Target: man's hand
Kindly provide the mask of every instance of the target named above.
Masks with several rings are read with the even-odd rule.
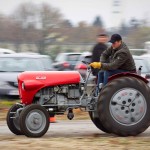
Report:
[[[100,69],[101,67],[101,62],[94,62],[89,64],[91,67]]]

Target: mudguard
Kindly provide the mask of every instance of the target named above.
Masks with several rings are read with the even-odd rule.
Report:
[[[110,81],[120,77],[126,76],[133,77],[137,78],[143,81],[147,84],[149,81],[145,78],[135,73],[125,72],[121,72],[123,73],[120,73],[113,75],[112,76],[108,78],[108,82],[110,82]]]

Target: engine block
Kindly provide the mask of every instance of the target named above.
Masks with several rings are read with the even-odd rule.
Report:
[[[79,83],[78,85],[74,84],[70,84],[72,85],[64,85],[52,87],[49,87],[42,89],[37,93],[36,93],[35,97],[36,103],[39,103],[41,105],[49,105],[58,107],[58,109],[62,111],[62,109],[65,111],[68,105],[74,104],[73,105],[81,103],[79,101],[79,100],[82,93],[82,92],[79,87]]]

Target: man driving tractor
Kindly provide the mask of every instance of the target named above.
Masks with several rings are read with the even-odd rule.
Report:
[[[98,74],[98,85],[101,83],[103,83],[105,86],[108,81],[108,79],[109,77],[118,73],[125,72],[132,72],[132,73],[136,72],[136,69],[134,60],[129,50],[129,49],[126,44],[122,41],[122,37],[118,34],[113,34],[109,42],[113,43],[112,44],[108,49],[103,52],[100,58],[100,62],[93,62],[89,65],[93,67],[93,68],[97,68],[101,69]]]

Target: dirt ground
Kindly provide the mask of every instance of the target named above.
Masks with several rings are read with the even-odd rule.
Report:
[[[101,150],[150,150],[150,134],[145,134],[144,136],[130,137],[117,137],[113,135],[109,135],[104,133],[102,134],[92,134],[77,136],[70,135],[66,136],[61,136],[53,137],[47,134],[44,136],[40,138],[28,138],[22,135],[21,136],[17,136],[13,134],[0,134],[0,149],[3,150],[10,150],[8,149],[15,150],[25,150],[29,149],[36,150],[48,150],[46,149],[56,150]],[[6,125],[5,119],[8,110],[6,109],[2,109],[4,110],[0,110],[0,131],[2,128],[2,126]],[[85,119],[89,119],[89,117],[87,113],[78,111],[76,112],[75,113],[75,120]],[[55,118],[58,120],[67,120],[65,116],[59,116]]]
[[[149,137],[141,138],[130,137],[126,138],[114,137],[88,137],[62,137],[58,138],[48,137],[45,136],[41,138],[36,139],[32,139],[22,136],[0,136],[0,148],[4,150],[14,149],[15,150],[25,150],[31,148],[29,149],[36,150],[45,150],[49,149],[54,150],[71,150],[69,149],[76,150],[102,150],[149,150],[150,148],[150,139]]]

